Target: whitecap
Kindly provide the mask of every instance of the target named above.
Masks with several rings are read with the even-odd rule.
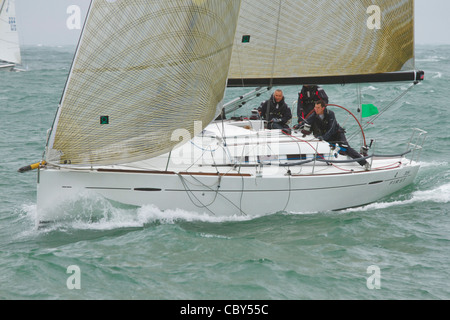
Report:
[[[138,213],[139,219],[143,222],[149,223],[155,221],[171,224],[181,220],[191,222],[195,221],[204,222],[209,222],[216,223],[232,221],[245,221],[250,220],[255,217],[251,217],[243,215],[234,215],[225,217],[223,216],[220,217],[205,213],[201,213],[188,211],[180,209],[172,210],[167,210],[163,211],[159,209],[153,205],[147,205],[138,209]]]
[[[419,162],[421,168],[432,167],[437,167],[448,166],[448,162],[444,161],[440,161],[432,160],[434,161],[426,162]]]
[[[419,191],[413,192],[411,201],[412,200],[415,202],[429,202],[442,203],[446,203],[450,202],[450,183],[448,183],[431,190]]]
[[[437,72],[432,78],[442,78],[442,73],[441,72]]]
[[[428,56],[422,59],[416,59],[416,62],[439,62],[442,58],[443,60],[443,57],[435,56]]]
[[[364,87],[363,91],[370,90],[374,91],[379,90],[379,89],[373,86],[369,86],[365,88]]]
[[[356,208],[347,209],[345,212],[365,211],[383,209],[411,204],[421,202],[446,203],[450,202],[450,182],[434,189],[421,191],[417,191],[413,192],[410,199],[388,202],[379,202]]]

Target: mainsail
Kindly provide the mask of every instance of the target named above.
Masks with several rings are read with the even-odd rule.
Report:
[[[16,16],[15,9],[15,0],[0,0],[0,61],[2,61],[17,64],[21,64],[21,56],[20,51],[19,38],[17,28]]]
[[[417,76],[414,72],[405,72],[414,69],[414,0],[341,0],[337,1],[297,0],[280,0],[258,1],[244,0],[242,4],[233,53],[228,85],[233,86],[259,86],[344,83],[357,82],[412,80]]]
[[[241,0],[92,0],[71,70],[60,104],[48,143],[47,162],[67,163],[87,165],[98,164],[115,164],[146,159],[167,152],[180,143],[179,136],[172,137],[172,133],[178,129],[193,137],[195,129],[194,122],[201,122],[203,127],[209,124],[221,108],[225,89]]]

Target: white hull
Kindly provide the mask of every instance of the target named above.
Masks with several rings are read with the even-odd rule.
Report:
[[[228,148],[217,148],[218,143],[214,132],[200,140],[194,142],[203,143],[201,150],[214,150],[214,155],[210,152],[203,152],[202,163],[192,163],[188,167],[179,159],[198,159],[193,150],[185,146],[185,152],[178,152],[178,157],[172,156],[169,162],[167,155],[150,160],[123,166],[113,166],[98,168],[75,168],[71,166],[48,166],[39,170],[37,194],[38,218],[39,223],[69,218],[59,208],[58,204],[76,201],[79,195],[94,194],[119,203],[136,206],[153,205],[162,210],[179,209],[218,216],[246,215],[257,216],[283,211],[303,213],[343,209],[367,204],[378,200],[403,188],[413,181],[419,169],[419,164],[401,157],[391,158],[372,158],[371,169],[367,171],[357,163],[344,163],[337,165],[323,163],[294,164],[299,160],[291,160],[292,166],[288,167],[277,165],[285,162],[282,158],[303,148],[302,152],[309,153],[305,148],[314,144],[315,148],[329,159],[344,160],[348,157],[336,156],[335,151],[331,151],[327,143],[316,141],[308,136],[301,142],[283,143],[284,135],[277,136],[277,156],[265,157],[278,160],[267,162],[262,166],[252,165],[252,152],[248,150],[252,144],[250,136],[259,132],[251,130],[243,132],[239,129],[229,134],[235,138],[234,142],[228,141]],[[238,154],[245,154],[246,166],[235,167],[231,165]],[[264,151],[258,151],[259,155],[268,153]],[[269,132],[260,130],[259,134]],[[218,165],[218,159],[224,160]],[[215,130],[210,125],[207,129]],[[239,138],[240,133],[245,134]]]
[[[140,206],[152,204],[162,210],[177,209],[212,214],[217,216],[246,215],[255,216],[283,211],[294,212],[312,212],[343,209],[368,204],[397,191],[413,182],[419,167],[407,165],[401,168],[363,173],[353,173],[317,176],[265,177],[223,177],[219,180],[217,176],[162,174],[123,172],[91,172],[63,171],[51,169],[41,170],[39,177],[38,194],[39,221],[49,221],[67,218],[51,210],[58,202],[76,200],[77,195],[88,192],[97,193],[110,200],[125,204]]]
[[[11,63],[0,63],[0,71],[11,71],[14,67],[15,69],[15,64]]]

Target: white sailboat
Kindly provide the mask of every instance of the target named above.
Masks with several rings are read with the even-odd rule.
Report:
[[[257,0],[179,0],[174,1],[110,0],[92,0],[73,63],[47,143],[43,161],[23,169],[38,168],[37,200],[39,224],[68,218],[58,207],[59,202],[74,201],[83,194],[99,195],[113,202],[136,206],[153,205],[162,210],[179,209],[220,216],[269,214],[277,212],[313,212],[361,206],[378,200],[412,183],[419,169],[418,159],[425,132],[418,130],[402,151],[392,156],[368,154],[369,168],[362,167],[352,159],[340,154],[327,143],[295,131],[289,136],[278,130],[266,130],[262,120],[214,120],[224,107],[224,93],[227,86],[259,87],[269,89],[279,86],[310,84],[338,84],[385,81],[408,81],[415,83],[423,79],[423,73],[414,69],[413,0],[379,0],[374,7],[373,1]]]
[[[16,66],[21,64],[21,57],[16,17],[15,6],[15,0],[0,0],[0,70],[5,70],[12,71]]]

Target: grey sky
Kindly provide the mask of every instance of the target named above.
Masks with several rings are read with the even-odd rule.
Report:
[[[16,0],[16,12],[21,41],[22,45],[33,45],[37,44],[50,45],[59,45],[76,44],[80,33],[79,29],[70,30],[67,26],[67,21],[72,14],[67,13],[67,9],[72,5],[78,6],[81,10],[82,21],[89,7],[90,0]],[[415,0],[416,14],[416,44],[450,44],[450,20],[448,16],[450,12],[450,0]]]

